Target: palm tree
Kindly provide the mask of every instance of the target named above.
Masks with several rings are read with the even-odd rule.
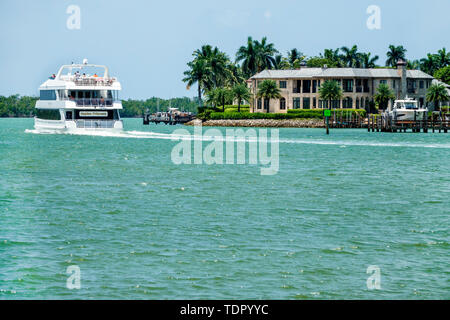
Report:
[[[343,52],[342,59],[347,67],[357,67],[360,65],[361,58],[360,60],[360,55],[358,54],[358,50],[357,45],[355,45],[351,48],[345,47],[345,46],[341,48],[342,52]]]
[[[249,78],[257,72],[258,68],[258,55],[257,51],[258,49],[255,45],[255,43],[252,38],[253,37],[248,37],[247,44],[246,46],[241,46],[238,50],[236,54],[236,62],[242,61],[242,66],[241,66],[245,76]]]
[[[238,112],[240,112],[241,103],[244,101],[250,101],[251,97],[251,95],[247,85],[243,84],[237,84],[239,85],[235,85],[232,90],[233,96],[233,98],[237,100],[238,104]]]
[[[386,66],[396,67],[398,62],[400,59],[405,60],[406,60],[405,55],[407,51],[403,46],[399,46],[389,45],[389,50],[386,54],[388,58],[386,62]]]
[[[230,89],[226,88],[216,88],[214,89],[208,93],[208,100],[212,102],[217,106],[222,106],[222,112],[226,111],[225,110],[225,105],[230,101],[232,97],[232,93]]]
[[[387,84],[385,84],[381,83],[377,89],[377,93],[373,96],[375,101],[382,110],[386,109],[388,104],[389,100],[395,99],[396,97],[394,93],[389,87]]]
[[[330,103],[329,104],[328,108],[331,109],[331,105],[333,100],[340,100],[342,97],[342,89],[340,85],[337,81],[332,80],[328,80],[323,83],[319,89],[319,96],[321,100],[327,101]]]
[[[270,99],[280,99],[281,97],[280,90],[275,80],[263,80],[259,85],[259,87],[257,95],[258,98],[268,99],[270,105]],[[269,113],[269,106],[267,109],[267,113]]]
[[[331,105],[333,100],[340,100],[342,97],[342,90],[340,85],[337,81],[331,80],[326,80],[319,89],[319,95],[320,99],[327,101],[329,101],[328,109],[331,109]],[[326,133],[328,136],[329,132],[329,117],[326,117]]]
[[[225,81],[225,86],[229,87],[233,87],[235,85],[244,83],[245,81],[246,80],[241,67],[238,65],[234,63],[230,62],[227,67],[228,71],[228,76]]]
[[[288,53],[288,59],[290,64],[293,65],[295,61],[295,60],[300,59],[303,55],[302,53],[297,50],[299,49],[293,48]]]
[[[279,52],[275,49],[275,48],[273,43],[267,43],[267,37],[263,37],[261,41],[262,42],[256,41],[255,40],[255,45],[257,49],[258,73],[259,72],[266,69],[271,69],[274,64],[274,55]]]
[[[285,70],[290,69],[290,63],[289,63],[287,58],[286,58],[281,55],[276,55],[275,58],[274,69],[279,70]]]
[[[274,55],[278,52],[275,48],[273,43],[267,43],[267,38],[265,37],[262,38],[261,42],[252,39],[252,37],[248,37],[247,46],[241,46],[238,50],[236,56],[236,61],[238,62],[242,61],[242,68],[247,78],[249,78],[254,75],[254,74],[266,69],[272,69],[275,63]]]
[[[442,102],[446,101],[450,101],[450,97],[446,88],[443,84],[432,84],[427,91],[426,97],[427,101],[435,103],[434,104],[435,110],[439,104]]]
[[[420,61],[418,60],[408,60],[407,63],[407,69],[412,70],[416,70],[420,68]]]
[[[216,47],[213,48],[211,45],[204,45],[200,48],[193,52],[194,60],[205,60],[207,65],[208,73],[208,79],[206,83],[208,91],[215,87],[224,85],[227,78],[231,76],[229,68],[230,61],[227,55]]]
[[[208,72],[205,59],[198,59],[200,60],[195,60],[188,63],[188,66],[190,69],[184,72],[185,77],[182,81],[187,83],[187,89],[189,90],[191,86],[197,83],[198,85],[198,96],[199,106],[203,105],[202,104],[202,89],[206,88],[206,84],[208,76]]]
[[[375,68],[376,66],[376,62],[379,58],[378,54],[373,57],[371,57],[371,53],[361,53],[360,58],[361,56],[362,66],[364,68]]]
[[[420,70],[430,75],[434,75],[435,71],[439,69],[439,64],[438,57],[439,56],[428,53],[426,58],[422,58],[420,61]]]
[[[339,48],[334,50],[332,49],[325,49],[324,52],[323,57],[334,63],[338,67],[342,67],[344,66],[344,62],[342,61],[342,57],[339,53],[340,49]]]
[[[442,49],[438,50],[438,55],[437,53],[438,58],[439,68],[443,68],[449,65],[450,65],[450,53],[447,52],[445,47]]]

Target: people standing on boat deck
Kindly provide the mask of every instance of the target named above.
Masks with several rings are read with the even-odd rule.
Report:
[[[51,79],[55,79],[56,77],[56,75],[55,74],[51,74],[53,75],[48,78]]]
[[[99,76],[95,73],[93,77],[97,78]]]

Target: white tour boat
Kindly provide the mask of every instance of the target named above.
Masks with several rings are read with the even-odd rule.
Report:
[[[84,130],[120,131],[124,128],[119,112],[123,107],[118,94],[121,89],[121,85],[116,78],[110,77],[107,66],[89,64],[85,58],[82,64],[62,65],[57,74],[52,76],[39,87],[40,98],[36,103],[35,129],[41,131],[59,131],[66,132]]]
[[[417,101],[407,97],[403,100],[395,100],[393,107],[388,109],[388,114],[391,119],[395,119],[401,121],[411,121],[416,120],[420,121],[424,120],[428,113],[428,109],[419,107]]]

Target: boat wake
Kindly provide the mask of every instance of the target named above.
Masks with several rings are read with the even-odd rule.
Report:
[[[34,134],[53,134],[76,135],[120,138],[143,139],[160,139],[177,141],[182,140],[190,140],[230,142],[245,142],[249,143],[263,140],[269,143],[296,144],[328,145],[344,147],[349,146],[376,147],[396,147],[419,148],[429,148],[450,149],[450,144],[446,143],[440,144],[415,143],[401,142],[376,142],[349,140],[334,140],[312,139],[270,139],[270,134],[268,139],[242,138],[237,137],[217,136],[204,135],[200,136],[187,134],[165,133],[160,133],[148,131],[122,131],[118,132],[96,131],[89,131],[83,130],[77,131],[63,132],[55,130],[45,130],[45,131],[33,129],[33,130],[28,129],[24,132]]]

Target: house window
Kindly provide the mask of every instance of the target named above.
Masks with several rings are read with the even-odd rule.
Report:
[[[262,107],[262,103],[261,99],[258,99],[257,102],[257,109],[261,109]]]
[[[279,87],[282,89],[286,89],[287,87],[287,82],[285,81],[279,81]]]
[[[264,99],[264,109],[267,110],[269,109],[269,104],[270,100],[268,99]]]
[[[303,83],[303,93],[310,93],[311,89],[311,80],[304,80]]]
[[[344,92],[353,92],[353,79],[344,79],[343,82],[343,88]]]
[[[423,89],[424,87],[424,82],[422,79],[419,83],[420,89]]]
[[[293,108],[295,109],[299,109],[300,107],[300,98],[296,97],[298,98],[293,98]]]
[[[340,108],[340,100],[332,100],[331,103],[331,108]]]
[[[343,99],[343,108],[352,108],[352,105],[353,101],[351,97],[347,97]]]
[[[313,80],[312,84],[313,82],[312,89],[312,93],[316,93],[317,91],[317,80]]]
[[[281,98],[280,101],[280,110],[285,110],[286,108],[286,100],[285,98]]]
[[[357,79],[356,82],[356,92],[362,92],[363,90],[362,85],[362,81],[361,79]]]
[[[380,80],[380,84],[387,84],[387,80]]]
[[[304,97],[303,100],[303,109],[310,109],[310,98],[308,97]]]
[[[360,105],[359,104],[360,101],[357,97],[356,100],[356,109],[359,109]]]
[[[314,96],[313,101],[313,108],[316,108],[316,99]]]
[[[396,80],[392,80],[392,86],[395,90],[396,86]]]
[[[324,100],[319,100],[319,108],[328,108],[328,101]]]

